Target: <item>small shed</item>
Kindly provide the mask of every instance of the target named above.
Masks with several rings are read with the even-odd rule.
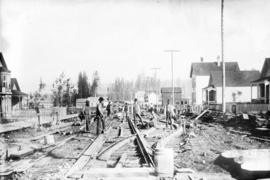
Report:
[[[169,100],[171,104],[172,103],[173,95],[173,88],[171,87],[165,87],[161,88],[162,101],[162,105],[166,105],[168,100]],[[180,105],[181,104],[182,94],[182,88],[180,87],[174,87],[174,101],[176,105]]]

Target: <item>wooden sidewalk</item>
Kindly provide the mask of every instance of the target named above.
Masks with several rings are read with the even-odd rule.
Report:
[[[32,118],[28,121],[27,122],[23,121],[8,123],[4,124],[0,124],[0,134],[8,132],[10,132],[27,128],[34,127],[37,123],[38,122],[37,117],[36,118]],[[45,124],[49,124],[49,123],[53,122],[53,118],[48,116],[49,117],[41,117],[41,125]],[[70,115],[65,115],[59,118],[59,121],[65,120],[67,119],[74,118],[78,117],[78,114],[72,114]]]

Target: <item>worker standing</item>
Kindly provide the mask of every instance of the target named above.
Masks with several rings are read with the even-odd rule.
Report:
[[[167,100],[166,111],[166,128],[168,128],[168,124],[169,124],[171,129],[173,129],[173,122],[174,112],[174,108],[172,104],[171,106],[169,99]]]
[[[89,128],[90,122],[90,120],[91,116],[90,118],[91,112],[89,104],[89,102],[90,101],[86,100],[85,105],[83,112],[84,115],[86,120],[86,129],[85,129],[87,132],[90,131],[90,126]]]
[[[128,104],[129,103],[125,102],[123,110],[124,114],[123,112],[123,121],[124,119],[125,117],[127,122],[128,118]]]
[[[38,120],[38,124],[37,131],[41,131],[41,127],[40,114],[39,105],[38,104],[35,106],[35,110],[37,114]]]
[[[101,132],[102,133],[104,133],[105,129],[105,121],[103,117],[103,103],[104,99],[105,98],[101,97],[97,100],[99,100],[99,104],[98,102],[96,109],[96,113],[97,129],[97,135],[101,134],[100,133],[100,123],[102,127]]]
[[[110,120],[111,116],[111,101],[109,101],[107,107],[106,106],[107,114],[107,118],[109,118]]]
[[[140,107],[138,103],[137,98],[135,98],[134,100],[133,113],[135,126],[137,124],[136,121],[136,117],[138,117],[142,125],[143,125],[143,123],[142,118],[140,114],[141,112]]]

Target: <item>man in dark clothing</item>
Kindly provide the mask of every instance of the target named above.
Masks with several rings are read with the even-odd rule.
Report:
[[[35,110],[37,114],[38,120],[38,126],[37,131],[40,131],[41,129],[40,115],[39,105],[38,104],[35,106]]]
[[[128,117],[128,103],[126,102],[123,109],[124,111],[123,116],[123,120],[125,116],[127,122]]]
[[[109,100],[107,107],[106,106],[107,113],[107,117],[110,118],[111,116],[111,102]]]
[[[167,101],[167,104],[165,108],[166,112],[166,128],[168,128],[168,123],[170,126],[172,130],[173,128],[173,119],[175,115],[174,110],[174,106],[170,104],[169,98]]]
[[[84,116],[85,114],[86,124],[86,129],[84,130],[89,131],[90,131],[89,123],[90,123],[91,110],[90,109],[89,102],[87,99],[86,102],[83,112]]]
[[[142,125],[143,125],[143,123],[142,118],[140,114],[141,112],[140,107],[138,103],[136,97],[134,100],[133,109],[134,123],[137,124],[136,121],[136,117],[138,117]]]
[[[104,133],[105,129],[105,122],[103,116],[103,103],[104,99],[105,98],[101,97],[97,100],[99,100],[99,104],[98,102],[96,109],[96,113],[97,129],[97,135],[99,135],[100,133],[100,122],[102,126],[102,128],[101,133]]]

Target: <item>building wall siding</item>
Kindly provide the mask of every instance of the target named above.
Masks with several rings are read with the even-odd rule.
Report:
[[[238,91],[242,93],[241,95],[237,97],[235,102],[251,102],[251,87],[249,86],[245,87],[226,87],[225,94],[225,98],[226,102],[234,102],[233,99],[233,95],[231,94],[236,93],[236,95]],[[222,103],[222,87],[218,87],[216,88],[217,92],[217,103],[220,104]],[[257,94],[257,88],[254,87],[252,92],[254,96],[253,97]]]
[[[195,104],[198,105],[202,105],[203,101],[203,88],[207,87],[208,85],[210,76],[197,76],[195,82],[196,80],[196,86],[195,90],[196,94],[196,99]]]

